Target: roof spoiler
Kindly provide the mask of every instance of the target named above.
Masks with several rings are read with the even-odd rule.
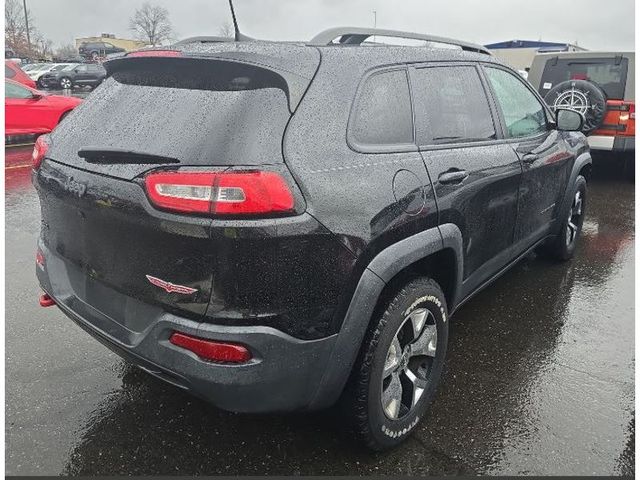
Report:
[[[492,55],[490,51],[485,47],[480,45],[448,38],[431,35],[393,30],[378,29],[372,28],[346,27],[336,27],[321,32],[311,39],[307,44],[316,46],[339,45],[360,45],[366,41],[369,37],[378,36],[417,40],[435,43],[458,46],[463,50],[490,55]],[[338,39],[338,43],[333,42]]]

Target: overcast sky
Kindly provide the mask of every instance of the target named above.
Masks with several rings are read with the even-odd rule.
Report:
[[[588,49],[634,50],[634,0],[481,0],[234,0],[241,31],[251,37],[272,40],[308,40],[321,30],[334,26],[373,26],[373,10],[377,10],[377,24],[379,28],[407,30],[459,38],[483,44],[513,39],[577,42]],[[73,42],[74,38],[112,33],[119,37],[131,38],[132,34],[128,29],[128,19],[144,0],[26,0],[39,30],[57,45]],[[151,0],[151,4],[158,4],[168,8],[177,39],[198,35],[216,35],[222,23],[230,21],[227,0]]]

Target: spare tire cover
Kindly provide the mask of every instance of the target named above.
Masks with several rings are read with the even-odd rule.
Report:
[[[558,84],[554,87],[545,95],[544,100],[554,111],[558,108],[563,108],[575,110],[584,115],[585,120],[582,132],[586,135],[597,129],[603,122],[606,112],[606,93],[596,84],[586,80],[570,80]]]

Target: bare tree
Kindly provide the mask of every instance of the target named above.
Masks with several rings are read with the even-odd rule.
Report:
[[[16,54],[28,56],[34,52],[30,51],[27,39],[27,28],[25,18],[25,14],[23,6],[19,0],[6,0],[5,5],[5,41],[6,47],[14,51]],[[27,13],[29,28],[29,36],[35,39],[35,27],[30,11],[28,9]]]
[[[40,33],[36,33],[36,37],[32,41],[33,46],[35,50],[40,58],[45,58],[50,59],[53,54],[53,41],[44,37]]]
[[[130,29],[135,32],[139,39],[146,41],[153,46],[160,44],[165,41],[170,39],[172,34],[172,27],[167,9],[162,7],[145,2],[140,9],[136,10],[134,15],[130,20]]]
[[[223,37],[230,38],[234,37],[235,33],[233,28],[231,24],[228,22],[224,22],[219,29],[219,35]]]
[[[59,59],[67,59],[79,56],[78,55],[78,51],[75,45],[71,44],[62,45],[55,50],[55,57]]]

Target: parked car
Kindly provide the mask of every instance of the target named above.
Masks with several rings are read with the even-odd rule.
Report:
[[[14,61],[5,60],[5,78],[13,80],[31,88],[35,88],[35,83]]]
[[[125,52],[125,49],[117,47],[112,44],[108,42],[88,42],[80,44],[78,51],[80,55],[85,58],[97,59],[99,57],[103,57],[109,54],[116,53]]]
[[[47,68],[42,70],[39,70],[29,76],[36,81],[37,88],[44,89],[44,86],[40,80],[46,73],[55,72],[60,71],[72,65],[71,63],[56,63],[58,64],[53,64]]]
[[[99,341],[149,373],[235,412],[262,412],[321,409],[341,401],[358,436],[372,449],[390,448],[405,439],[425,416],[444,368],[450,314],[537,246],[545,246],[553,257],[566,261],[573,256],[582,226],[591,160],[579,112],[558,108],[554,115],[533,87],[479,45],[425,35],[373,29],[342,28],[322,32],[307,44],[245,42],[239,56],[236,45],[199,38],[186,40],[170,48],[135,52],[105,63],[109,74],[101,89],[34,150],[34,184],[41,199],[42,225],[36,259],[42,306],[55,305]],[[427,47],[367,45],[364,41],[373,35],[427,41]]]
[[[552,108],[571,108],[585,115],[586,119],[583,131],[588,137],[589,144],[592,150],[627,153],[632,161],[635,149],[635,54],[631,52],[605,52],[585,51],[579,52],[540,54],[534,58],[529,74],[529,80]]]
[[[81,103],[81,99],[65,96],[51,95],[25,86],[12,80],[5,79],[5,136],[22,135],[35,135],[51,132],[66,116],[72,110]]]
[[[72,64],[60,69],[46,73],[40,77],[39,82],[43,88],[50,89],[60,88],[65,89],[70,89],[73,87],[82,87],[87,86],[94,88],[102,82],[106,75],[106,71],[102,65],[94,64]]]
[[[36,87],[42,88],[41,87],[39,80],[44,74],[52,71],[61,69],[62,67],[58,68],[59,64],[55,63],[46,63],[41,66],[37,68],[28,70],[26,73],[36,83]]]

